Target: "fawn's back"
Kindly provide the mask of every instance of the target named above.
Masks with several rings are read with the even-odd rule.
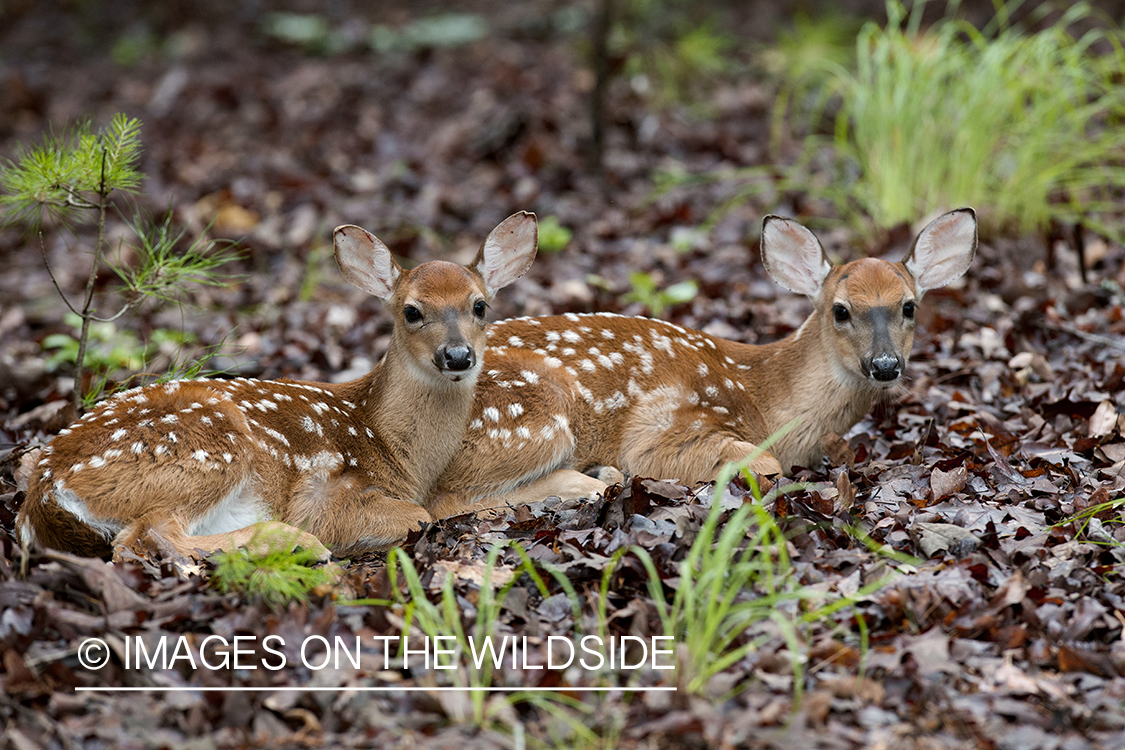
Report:
[[[336,258],[350,283],[382,299],[395,317],[391,343],[381,362],[363,378],[340,384],[238,379],[175,382],[132,390],[108,400],[61,433],[47,449],[33,477],[17,522],[24,545],[40,544],[90,555],[106,555],[116,547],[145,543],[153,531],[181,553],[246,544],[267,521],[292,527],[294,543],[320,548],[322,542],[341,554],[384,547],[431,518],[422,506],[460,443],[471,406],[485,344],[487,303],[499,288],[523,275],[535,255],[536,227],[532,214],[516,214],[494,229],[470,267],[435,260],[408,271],[400,268],[382,242],[357,226],[340,227],[335,234]]]

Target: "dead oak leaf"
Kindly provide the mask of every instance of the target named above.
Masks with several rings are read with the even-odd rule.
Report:
[[[930,478],[933,501],[938,501],[964,489],[967,479],[967,468],[963,465],[947,472],[935,467]]]
[[[1099,438],[1104,437],[1112,433],[1116,426],[1118,415],[1112,402],[1108,400],[1103,400],[1099,405],[1089,420],[1088,429],[1088,435],[1092,438]]]
[[[919,548],[926,557],[931,557],[938,552],[947,551],[954,557],[963,557],[976,550],[980,544],[980,538],[973,532],[954,524],[942,523],[916,522],[913,527]]]

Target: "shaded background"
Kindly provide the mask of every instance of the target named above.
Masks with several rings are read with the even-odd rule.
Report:
[[[223,342],[215,365],[249,376],[342,380],[364,373],[384,351],[391,322],[379,303],[348,287],[335,268],[330,245],[333,226],[352,222],[372,230],[406,261],[468,260],[490,228],[516,210],[530,209],[574,232],[561,252],[542,252],[527,277],[498,296],[492,316],[599,310],[643,313],[630,273],[642,273],[658,288],[694,279],[699,295],[664,311],[669,320],[747,343],[773,340],[798,328],[810,308],[768,280],[757,259],[757,232],[765,212],[799,216],[840,259],[870,253],[898,259],[918,226],[859,233],[822,203],[780,188],[737,203],[707,232],[698,229],[738,188],[720,180],[654,193],[659,175],[791,163],[801,148],[792,135],[770,140],[779,79],[769,51],[803,17],[837,17],[844,32],[884,13],[882,3],[724,2],[655,6],[610,48],[601,166],[591,163],[596,3],[242,3],[10,2],[0,4],[0,156],[10,159],[49,130],[88,116],[99,126],[121,111],[142,120],[144,186],[136,203],[156,213],[170,209],[178,227],[239,242],[238,284],[187,291],[184,306],[145,307],[119,325],[145,342],[184,328],[199,347]],[[1123,492],[1121,353],[1125,249],[1103,241],[1091,257],[1091,284],[1080,283],[1072,245],[1060,239],[1053,267],[1044,235],[987,237],[965,282],[926,296],[909,389],[898,409],[877,410],[849,440],[856,466],[836,467],[818,491],[797,495],[785,512],[830,530],[794,532],[804,581],[843,590],[881,570],[839,526],[840,486],[852,487],[855,517],[896,549],[920,555],[916,520],[971,528],[982,550],[933,552],[936,563],[863,606],[880,648],[870,667],[883,692],[865,696],[826,686],[789,729],[785,644],[772,643],[732,678],[761,680],[738,699],[682,705],[610,704],[635,726],[625,746],[676,747],[745,742],[758,731],[761,747],[1111,747],[1124,727],[1125,657],[1120,648],[1121,560],[1109,542],[1071,544],[1077,526],[1049,526]],[[169,569],[38,558],[30,582],[14,574],[17,550],[3,538],[0,595],[9,618],[0,622],[6,692],[0,710],[12,724],[0,747],[112,746],[165,747],[302,746],[305,741],[367,745],[513,746],[513,739],[454,724],[454,710],[424,696],[372,702],[224,695],[83,701],[68,690],[96,679],[52,657],[84,635],[145,624],[152,633],[195,630],[325,632],[374,627],[371,612],[338,614],[329,600],[279,616],[213,593],[197,577],[185,584]],[[75,300],[88,275],[89,228],[76,239],[50,228],[40,240],[9,227],[0,231],[0,520],[9,530],[25,450],[43,445],[67,421],[68,369],[50,366],[44,340],[72,330],[42,262],[44,251],[62,288]],[[683,30],[708,21],[732,40],[719,71],[663,52]],[[481,559],[482,549],[443,527],[417,561]],[[634,569],[611,607],[619,627],[643,627],[643,585]],[[106,571],[147,594],[113,611],[99,578]],[[588,597],[611,549],[598,528],[600,563],[572,561]],[[378,595],[379,560],[357,565],[357,593]],[[858,658],[838,657],[829,638],[821,655],[851,684]],[[158,371],[178,351],[160,344],[142,369]],[[99,304],[111,310],[115,277],[99,276]],[[522,617],[549,627],[533,590]],[[974,1],[962,11],[978,21],[991,15],[992,3]],[[1110,404],[1109,431],[1093,435],[1092,416]],[[657,502],[698,510],[694,497],[674,494]],[[960,486],[951,490],[934,477],[963,470]],[[1120,512],[1102,515],[1120,543]],[[532,552],[554,560],[554,535]],[[109,227],[115,246],[127,229],[116,217]],[[1098,5],[1120,21],[1122,2]],[[985,681],[1003,665],[1009,682]],[[685,540],[661,561],[670,569]]]

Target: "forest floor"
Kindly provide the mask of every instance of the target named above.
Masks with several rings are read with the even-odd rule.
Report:
[[[684,585],[681,563],[705,526],[714,491],[637,478],[588,505],[547,501],[489,520],[461,517],[436,523],[404,549],[431,600],[455,602],[464,628],[521,638],[520,661],[491,670],[490,682],[514,693],[437,691],[469,681],[468,671],[406,667],[395,647],[374,639],[421,627],[380,554],[346,563],[345,597],[398,600],[389,606],[341,604],[341,590],[278,610],[214,589],[210,561],[140,559],[117,564],[42,551],[24,560],[11,528],[31,456],[67,423],[71,380],[48,367],[44,338],[71,330],[44,264],[44,253],[61,287],[76,298],[88,273],[86,246],[55,230],[39,241],[7,228],[0,232],[0,615],[1,748],[492,747],[763,748],[1125,748],[1125,297],[1125,248],[1090,237],[1088,284],[1080,282],[1073,250],[1060,242],[1052,268],[1043,238],[983,235],[977,257],[963,281],[925,296],[905,392],[858,424],[828,470],[794,476],[806,485],[773,507],[790,561],[738,593],[743,602],[766,596],[772,607],[724,648],[750,647],[712,675],[688,638],[676,646],[673,671],[545,669],[549,636],[651,636],[665,633],[649,572],[631,544],[647,550],[668,600]],[[240,241],[239,284],[191,291],[184,305],[142,310],[123,325],[149,341],[157,329],[187,330],[201,346],[224,342],[217,364],[241,375],[339,381],[357,376],[379,359],[388,341],[391,320],[379,303],[348,287],[331,260],[331,228],[353,222],[374,231],[405,260],[468,259],[491,228],[515,210],[532,210],[574,231],[565,250],[540,254],[528,276],[499,294],[493,318],[600,310],[643,315],[642,305],[621,301],[635,270],[662,287],[694,278],[700,294],[663,312],[674,323],[746,343],[771,342],[798,328],[811,307],[768,280],[755,249],[762,215],[775,212],[808,221],[833,257],[902,256],[920,224],[864,238],[804,196],[770,190],[725,212],[708,232],[696,230],[738,187],[722,180],[654,194],[655,175],[747,167],[793,157],[792,144],[770,145],[774,82],[748,73],[717,82],[706,94],[707,116],[681,106],[657,108],[641,87],[619,77],[610,90],[604,175],[588,170],[590,71],[577,38],[554,30],[537,3],[483,9],[488,36],[468,45],[390,54],[356,50],[318,57],[264,35],[248,4],[206,15],[170,5],[145,26],[165,41],[123,64],[119,39],[139,26],[82,16],[87,5],[25,7],[17,3],[0,33],[0,157],[37,142],[49,126],[124,112],[143,121],[143,207],[172,211],[183,227]],[[135,643],[199,646],[210,635],[253,643],[250,668],[193,669],[185,662],[136,669]],[[359,665],[303,666],[299,645],[316,636],[364,644]],[[83,667],[79,645],[92,636],[103,639],[115,657],[99,670]],[[259,691],[76,692],[76,687],[255,687]],[[676,687],[676,691],[524,692],[559,687]],[[738,483],[720,498],[724,522],[750,497]],[[493,583],[512,586],[495,612],[487,607],[486,566]],[[114,278],[99,278],[100,303],[109,309]],[[412,15],[389,8],[379,22],[403,25]],[[267,635],[279,636],[283,658],[261,650]],[[702,637],[704,616],[685,633]]]

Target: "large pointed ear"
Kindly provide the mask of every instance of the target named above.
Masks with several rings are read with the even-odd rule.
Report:
[[[974,210],[966,207],[949,212],[935,219],[922,230],[903,262],[907,269],[914,278],[920,295],[927,290],[942,287],[963,275],[970,265],[977,247],[977,222]]]
[[[833,266],[826,256],[818,239],[805,227],[793,220],[769,214],[764,218],[760,247],[762,261],[768,273],[779,285],[792,292],[814,297],[819,293]]]
[[[374,235],[355,225],[341,225],[334,230],[335,257],[343,275],[352,285],[387,302],[393,295],[395,285],[403,271],[387,247]]]
[[[504,220],[488,235],[472,265],[480,274],[484,281],[487,295],[491,299],[499,289],[513,282],[524,274],[532,264],[537,251],[538,232],[536,216],[529,212],[519,212]]]

